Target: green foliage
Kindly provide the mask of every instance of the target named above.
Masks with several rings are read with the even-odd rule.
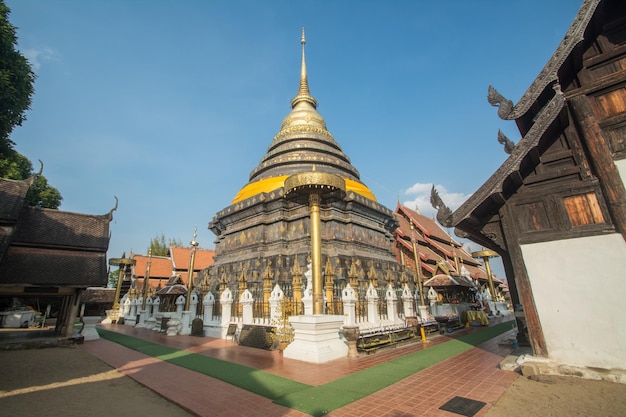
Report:
[[[117,270],[110,270],[108,274],[108,281],[107,288],[116,288],[119,277],[119,269],[115,269]]]
[[[175,239],[166,239],[165,235],[162,233],[151,239],[149,247],[149,250],[153,256],[167,256],[168,251],[170,246],[182,246],[182,241]]]
[[[16,48],[17,40],[16,29],[8,20],[10,9],[0,0],[0,141],[2,145],[0,149],[13,146],[9,136],[15,126],[20,126],[26,118],[25,113],[30,107],[31,99],[34,92],[33,85],[36,77],[27,60]]]
[[[25,179],[31,176],[33,171],[33,167],[31,161],[27,158],[13,149],[9,148],[0,151],[0,177],[4,178],[20,180],[21,179]]]
[[[0,177],[17,180],[22,180],[30,177],[34,174],[32,164],[29,159],[14,150],[14,144],[9,137],[15,127],[20,126],[26,119],[25,112],[30,108],[31,100],[34,90],[33,85],[36,77],[27,60],[16,48],[17,41],[16,28],[7,20],[11,10],[0,0]],[[36,207],[58,209],[62,200],[60,192],[55,188],[49,185],[45,176],[38,176],[26,197],[26,204]]]
[[[58,209],[62,201],[62,197],[59,191],[55,188],[49,185],[45,176],[40,175],[35,178],[34,184],[29,190],[25,200],[28,205],[41,208],[45,208]],[[32,164],[28,158],[12,149],[10,149],[4,154],[0,153],[0,177],[9,179],[20,180],[26,179],[34,175]]]
[[[62,199],[60,192],[55,188],[49,185],[46,178],[42,175],[36,177],[35,182],[29,190],[25,200],[28,205],[41,208],[47,208],[58,209],[61,203]]]

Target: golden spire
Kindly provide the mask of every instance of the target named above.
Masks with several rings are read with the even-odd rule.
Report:
[[[311,96],[309,91],[307,74],[306,70],[305,49],[306,40],[305,35],[304,26],[302,29],[301,45],[302,43],[302,61],[301,68],[300,81],[298,93],[295,98],[290,101],[293,109],[299,103],[304,101],[311,104],[315,109],[317,105],[316,100]]]

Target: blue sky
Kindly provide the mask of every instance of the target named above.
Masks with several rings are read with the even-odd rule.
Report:
[[[516,103],[555,51],[582,2],[574,0],[327,1],[75,0],[4,0],[12,12],[9,20],[18,27],[19,49],[27,56],[37,75],[32,106],[26,122],[11,135],[17,149],[38,166],[37,159],[44,161],[44,174],[63,196],[62,210],[95,214],[106,214],[120,198],[112,223],[109,257],[119,257],[124,252],[146,253],[151,238],[161,234],[188,243],[197,224],[200,247],[213,248],[215,236],[206,227],[216,212],[228,206],[260,160],[286,116],[298,87],[301,26],[307,31],[306,56],[310,90],[329,129],[380,202],[393,210],[398,201],[427,215],[433,214],[428,199],[431,184],[436,184],[445,202],[454,209],[477,190],[507,157],[497,139],[498,128],[516,143],[520,138],[514,122],[501,120],[486,99],[489,84]]]

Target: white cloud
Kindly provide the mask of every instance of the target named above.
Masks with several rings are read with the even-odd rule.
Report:
[[[43,63],[55,60],[58,60],[57,55],[52,49],[48,48],[44,48],[39,50],[35,49],[26,49],[21,51],[23,55],[27,58],[33,70],[36,71],[40,69]]]
[[[409,200],[405,200],[402,204],[411,209],[417,209],[418,212],[429,217],[434,217],[436,214],[436,210],[431,206],[430,199],[431,190],[433,185],[432,183],[416,183],[402,193],[406,196],[415,196]],[[444,186],[439,184],[435,186],[443,202],[453,211],[459,207],[464,202],[468,199],[470,195],[448,191]]]

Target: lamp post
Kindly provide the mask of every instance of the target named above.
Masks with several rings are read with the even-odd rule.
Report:
[[[122,258],[113,258],[109,260],[109,264],[115,266],[119,267],[118,279],[114,299],[114,303],[112,309],[118,312],[118,316],[119,314],[120,306],[119,301],[121,293],[121,288],[125,272],[127,267],[135,264],[135,260],[126,257],[124,252]]]

